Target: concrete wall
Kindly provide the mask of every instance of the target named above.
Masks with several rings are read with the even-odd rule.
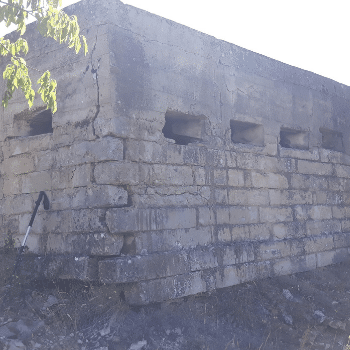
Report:
[[[33,276],[68,278],[123,284],[128,302],[139,304],[170,299],[224,287],[259,278],[308,270],[348,259],[350,239],[350,200],[349,87],[257,54],[130,6],[111,0],[89,0],[70,6],[67,12],[77,14],[89,44],[89,56],[78,55],[47,39],[40,38],[31,25],[27,35],[30,45],[29,64],[41,70],[50,69],[58,82],[58,111],[52,118],[52,131],[49,116],[42,114],[42,104],[37,100],[34,110],[30,113],[21,94],[17,93],[6,110],[1,109],[0,125],[1,165],[1,235],[3,242],[8,234],[18,241],[24,236],[39,190],[46,190],[52,207],[47,213],[40,208],[27,244],[34,260]]]

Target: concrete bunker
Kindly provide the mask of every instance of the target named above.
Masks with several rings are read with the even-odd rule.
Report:
[[[35,197],[40,190],[45,191],[53,206],[45,212],[40,208],[28,241],[27,265],[31,276],[122,284],[128,303],[141,304],[172,299],[229,286],[254,279],[309,270],[349,259],[350,225],[350,206],[348,182],[350,178],[350,157],[345,154],[330,154],[329,150],[348,151],[349,129],[349,112],[350,88],[315,74],[292,67],[187,28],[114,0],[86,0],[69,8],[70,14],[78,16],[90,42],[98,44],[91,55],[82,55],[72,64],[66,50],[53,43],[47,46],[38,41],[36,45],[48,59],[33,61],[37,68],[55,70],[58,83],[58,108],[52,133],[52,115],[42,107],[18,113],[18,106],[24,105],[21,95],[4,110],[0,109],[0,205],[4,209],[0,216],[2,238],[11,232],[15,242],[23,240]],[[137,43],[131,51],[118,44],[124,42]],[[28,26],[28,41],[33,39],[34,24]],[[67,62],[65,70],[56,68],[61,59]],[[246,91],[246,98],[235,98],[237,91]],[[86,74],[93,61],[95,75]],[[325,86],[331,94],[321,94]],[[135,75],[129,80],[130,66]]]
[[[231,139],[233,143],[240,143],[253,145],[260,146],[264,146],[264,129],[263,125],[253,123],[234,120],[230,120],[231,135]]]
[[[197,143],[202,141],[204,133],[205,121],[205,116],[197,116],[176,111],[167,110],[165,117],[165,124],[162,130],[164,136],[169,139],[173,139],[176,144],[183,145],[187,145],[191,143]]]

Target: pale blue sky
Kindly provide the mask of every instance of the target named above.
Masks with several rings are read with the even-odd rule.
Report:
[[[349,46],[350,24],[348,6],[350,0],[222,0],[210,1],[200,0],[125,0],[123,2],[159,15],[216,37],[297,67],[305,69],[330,78],[350,86],[350,50]],[[77,1],[73,0],[63,0],[63,5],[66,6]],[[0,36],[4,33],[0,29]]]

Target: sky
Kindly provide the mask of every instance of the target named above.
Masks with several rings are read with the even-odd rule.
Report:
[[[126,4],[131,5],[172,20],[218,38],[283,62],[321,75],[350,86],[350,48],[349,39],[350,33],[349,0],[217,0],[213,1],[205,0],[121,0]],[[78,1],[75,0],[63,0],[63,7]],[[0,36],[4,35],[4,28],[0,28]]]

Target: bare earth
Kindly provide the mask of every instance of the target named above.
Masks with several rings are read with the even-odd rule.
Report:
[[[0,329],[0,349],[12,350],[25,349],[57,349],[137,350],[176,349],[191,350],[268,349],[289,350],[301,349],[320,350],[347,349],[348,338],[350,334],[350,284],[349,273],[350,263],[342,263],[313,271],[256,281],[212,292],[161,303],[138,307],[128,305],[124,300],[122,288],[111,285],[78,284],[72,281],[60,282],[36,281],[19,285],[16,281],[9,286],[2,283],[1,290]],[[15,255],[9,255],[7,259],[12,260]]]

